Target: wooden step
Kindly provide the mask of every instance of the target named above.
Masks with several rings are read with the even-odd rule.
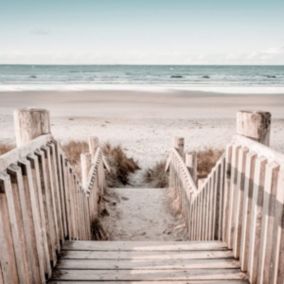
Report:
[[[66,283],[113,283],[117,282],[122,283],[158,283],[162,284],[175,283],[185,284],[186,283],[205,284],[230,283],[234,284],[248,283],[246,275],[240,271],[239,263],[234,259],[231,251],[226,249],[225,244],[221,242],[133,242],[124,242],[108,241],[104,242],[86,241],[74,241],[66,244],[49,283],[55,284]]]

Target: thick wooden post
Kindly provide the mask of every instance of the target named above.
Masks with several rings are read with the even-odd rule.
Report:
[[[16,143],[17,147],[19,147],[26,144],[39,136],[50,133],[50,120],[49,111],[43,109],[27,108],[19,109],[14,112],[14,120],[16,139]]]
[[[269,146],[270,142],[271,117],[271,113],[267,112],[259,111],[255,112],[249,111],[241,111],[237,112],[237,134],[244,136],[245,136],[265,145]]]
[[[92,157],[90,153],[82,153],[80,156],[81,161],[81,165],[82,183],[84,189],[85,189],[87,185],[88,181],[89,172],[91,168],[92,159],[91,159]]]
[[[185,163],[196,185],[197,183],[197,155],[195,151],[191,152],[186,152],[185,155]]]
[[[175,137],[174,143],[174,147],[178,152],[181,156],[182,157],[184,158],[184,138],[182,137]]]

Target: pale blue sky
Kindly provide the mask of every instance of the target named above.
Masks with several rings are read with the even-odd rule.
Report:
[[[0,63],[65,64],[284,64],[284,0],[195,0],[63,0],[0,0]]]

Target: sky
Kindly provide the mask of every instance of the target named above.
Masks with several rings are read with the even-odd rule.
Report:
[[[0,64],[284,64],[284,0],[123,0],[0,0]]]

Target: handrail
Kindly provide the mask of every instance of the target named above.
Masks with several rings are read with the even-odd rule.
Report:
[[[12,150],[0,156],[0,171],[2,171],[6,169],[9,165],[21,159],[26,157],[29,153],[33,152],[37,149],[39,149],[42,145],[46,145],[49,142],[53,141],[53,139],[52,135],[48,134],[47,135],[43,135],[38,137],[33,140],[28,144]]]
[[[180,207],[188,228],[188,239],[193,240],[217,240],[224,241],[233,252],[235,258],[240,259],[242,271],[247,272],[251,283],[280,283],[284,278],[284,228],[283,223],[284,201],[284,155],[273,150],[257,142],[242,136],[235,136],[231,143],[226,147],[226,152],[218,161],[201,187],[190,195],[185,194],[188,190],[187,185],[179,181],[184,175],[185,163],[181,157],[174,159],[178,162],[179,168],[170,160],[170,188],[174,193],[175,200],[179,200]],[[179,155],[176,151],[174,156]],[[186,175],[190,174],[189,170]]]
[[[104,164],[100,148],[98,148],[91,167],[90,178],[87,189],[83,188],[80,180],[65,154],[60,144],[50,135],[44,135],[35,139],[26,145],[15,149],[5,154],[0,157],[0,241],[1,245],[0,262],[0,273],[4,283],[46,283],[46,279],[51,276],[52,269],[56,264],[58,254],[66,240],[90,240],[92,236],[91,228],[92,224],[98,216],[98,206],[99,198],[105,187]]]
[[[177,171],[183,175],[182,179],[180,180],[183,182],[188,193],[192,194],[198,191],[197,187],[185,164],[177,150],[174,147],[171,151],[170,165],[172,162],[173,164],[173,165]],[[178,163],[173,163],[173,161],[175,161]]]

